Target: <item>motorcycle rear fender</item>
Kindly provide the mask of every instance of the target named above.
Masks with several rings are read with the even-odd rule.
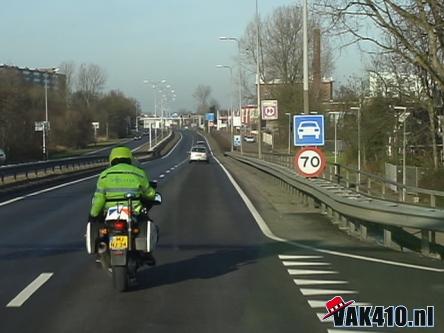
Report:
[[[110,252],[111,266],[126,266],[127,264],[127,251],[125,250],[111,250]]]

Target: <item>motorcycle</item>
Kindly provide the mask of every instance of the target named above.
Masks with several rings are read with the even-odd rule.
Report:
[[[97,254],[103,267],[112,273],[113,285],[117,291],[122,292],[127,290],[131,281],[136,281],[136,271],[145,265],[153,264],[153,258],[150,254],[157,245],[158,237],[158,228],[149,218],[148,214],[150,207],[162,204],[162,198],[160,193],[156,192],[155,199],[147,204],[138,215],[134,214],[132,209],[134,200],[138,199],[136,195],[132,193],[126,193],[126,203],[122,204],[118,203],[115,206],[108,208],[104,223],[95,223],[87,222],[86,243],[88,253],[93,254]],[[155,182],[151,182],[151,186],[155,188],[157,187]],[[144,220],[142,216],[146,217]]]

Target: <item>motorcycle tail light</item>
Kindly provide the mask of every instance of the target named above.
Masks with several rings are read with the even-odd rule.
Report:
[[[123,220],[118,220],[114,222],[114,229],[118,231],[122,231],[126,230],[127,226],[127,222]]]

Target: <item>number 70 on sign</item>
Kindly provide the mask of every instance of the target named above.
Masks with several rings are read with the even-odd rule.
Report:
[[[299,150],[295,157],[294,164],[296,170],[301,176],[308,177],[318,177],[322,174],[324,170],[326,165],[326,161],[325,156],[321,149],[314,147],[306,147],[300,150]]]

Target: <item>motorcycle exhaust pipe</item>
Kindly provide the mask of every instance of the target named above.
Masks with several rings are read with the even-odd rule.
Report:
[[[108,247],[106,243],[104,242],[100,242],[98,246],[98,253],[101,254],[105,253],[106,252]]]

